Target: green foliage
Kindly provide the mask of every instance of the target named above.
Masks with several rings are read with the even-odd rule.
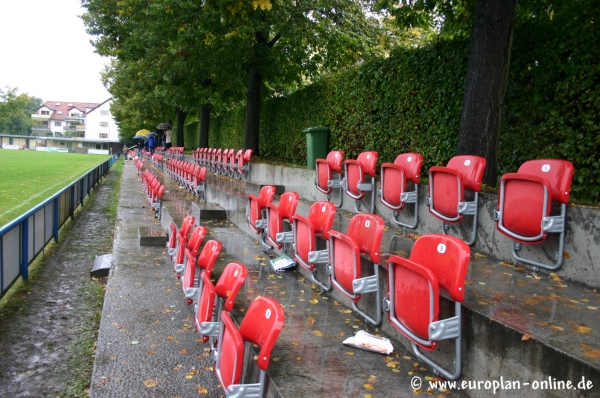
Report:
[[[506,99],[506,112],[499,150],[499,174],[515,171],[522,162],[534,158],[556,158],[569,160],[576,166],[572,190],[573,198],[591,202],[600,202],[600,171],[599,167],[600,139],[600,92],[598,85],[600,78],[600,33],[597,26],[600,14],[600,3],[590,0],[565,3],[533,17],[521,15],[513,46],[513,56]]]
[[[27,94],[17,94],[17,88],[6,87],[0,90],[0,133],[18,135],[30,135],[32,126],[36,123],[31,119],[31,115],[42,105],[42,100],[35,97],[31,97]]]
[[[263,105],[260,138],[263,155],[302,165],[306,156],[304,128],[319,125],[331,128],[330,149],[342,149],[348,158],[354,158],[364,150],[378,150],[380,163],[393,161],[397,154],[410,151],[418,152],[424,155],[423,178],[430,166],[446,163],[455,153],[469,49],[469,39],[456,38],[452,40],[441,40],[419,48],[394,50],[388,58],[371,58],[360,65],[342,71],[286,96],[268,99]],[[571,195],[573,199],[596,203],[600,201],[600,95],[598,87],[600,72],[600,41],[596,26],[600,7],[590,0],[534,15],[521,13],[516,28],[499,152],[498,176],[516,170],[526,160],[538,158],[556,158],[570,160],[576,166]],[[241,147],[243,132],[243,108],[237,108],[212,121],[210,147],[229,147],[224,138],[235,147]]]

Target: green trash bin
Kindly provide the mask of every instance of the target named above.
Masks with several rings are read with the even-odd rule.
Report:
[[[315,160],[321,158],[326,158],[328,151],[328,142],[330,133],[330,129],[325,127],[311,127],[302,131],[306,134],[307,150],[307,167],[313,169],[315,168]]]

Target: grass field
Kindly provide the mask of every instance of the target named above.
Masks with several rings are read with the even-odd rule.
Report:
[[[54,194],[75,180],[93,167],[107,159],[106,155],[95,155],[68,153],[42,152],[17,150],[0,150],[0,226],[4,225]]]

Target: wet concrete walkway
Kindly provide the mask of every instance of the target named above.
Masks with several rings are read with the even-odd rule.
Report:
[[[158,226],[149,209],[139,180],[131,161],[126,163],[124,171],[113,255],[113,268],[108,282],[91,389],[91,397],[218,397],[224,395],[213,373],[207,350],[194,326],[192,308],[186,304],[179,285],[163,247],[139,247],[137,240],[137,226]],[[267,396],[298,397],[414,397],[411,379],[415,376],[433,378],[433,374],[400,347],[390,356],[355,349],[342,344],[343,340],[362,329],[375,333],[348,309],[332,298],[323,295],[317,287],[294,270],[281,273],[274,272],[268,263],[269,258],[261,251],[258,243],[227,220],[201,221],[210,231],[204,240],[217,239],[224,245],[213,274],[216,280],[229,261],[237,261],[246,265],[249,271],[248,278],[236,301],[234,316],[239,322],[243,318],[245,310],[258,295],[273,297],[283,306],[286,316],[285,326],[273,352],[269,373],[272,383]],[[171,184],[167,196],[171,199],[166,208],[178,224],[190,209],[185,192]]]

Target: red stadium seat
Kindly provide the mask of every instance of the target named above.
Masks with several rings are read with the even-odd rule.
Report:
[[[346,235],[334,230],[330,231],[329,255],[331,266],[331,279],[333,286],[351,300],[354,308],[367,322],[373,325],[380,325],[382,317],[378,270],[380,258],[380,248],[384,225],[384,221],[381,217],[371,214],[357,214],[351,218]],[[376,313],[374,318],[358,308],[357,303],[365,293],[376,293]],[[361,254],[366,254],[373,264],[374,272],[372,276],[362,277],[361,268]]]
[[[266,297],[258,297],[249,307],[238,329],[228,312],[223,311],[221,317],[220,333],[214,369],[218,379],[222,385],[227,396],[264,397],[266,374],[270,360],[270,356],[284,323],[284,313],[282,308],[274,299]],[[240,384],[244,362],[244,342],[257,345],[260,351],[256,360],[260,371],[259,382],[251,384]]]
[[[317,190],[327,195],[327,201],[331,200],[331,194],[334,189],[338,189],[340,199],[336,206],[341,207],[343,199],[342,191],[341,178],[344,159],[344,151],[332,151],[327,155],[326,159],[316,159],[315,165],[316,177],[314,181],[316,186]],[[333,175],[334,171],[338,175],[338,179],[333,179]]]
[[[553,159],[541,159],[524,162],[516,173],[509,173],[501,176],[498,197],[498,207],[494,214],[498,230],[513,241],[513,256],[518,260],[526,264],[552,270],[556,270],[562,266],[565,234],[566,216],[566,208],[570,195],[570,189],[574,168],[571,162]],[[523,244],[539,244],[545,241],[549,232],[559,234],[559,247],[555,254],[555,264],[547,264],[522,257],[517,254]],[[560,204],[560,215],[551,215],[553,201]]]
[[[294,192],[286,192],[281,195],[278,207],[272,203],[267,204],[266,215],[267,222],[266,241],[266,250],[272,249],[279,250],[283,247],[283,243],[291,243],[293,239],[293,235],[291,230],[292,222],[292,218],[295,213],[299,199],[298,193]],[[284,220],[288,225],[289,227],[287,235],[284,231]]]
[[[329,263],[329,252],[328,248],[329,238],[329,234],[332,226],[336,211],[335,205],[329,202],[321,201],[313,203],[306,218],[298,214],[293,215],[293,236],[294,260],[311,273],[312,280],[325,291],[331,290],[331,281],[328,277],[324,283],[316,279],[315,274],[317,264],[325,264]],[[317,238],[325,241],[325,250],[318,250]]]
[[[421,154],[413,153],[406,153],[398,155],[393,163],[383,163],[381,166],[381,172],[379,194],[381,203],[393,211],[393,219],[396,224],[409,228],[414,229],[418,222],[418,186],[423,158]],[[398,220],[399,213],[408,204],[412,204],[413,218],[412,223],[408,223]],[[408,191],[408,182],[412,182],[414,186],[412,191]]]
[[[368,151],[360,154],[356,160],[348,159],[344,162],[345,174],[342,184],[347,195],[355,200],[355,208],[357,212],[361,212],[361,202],[364,197],[366,192],[371,192],[370,213],[374,213],[375,205],[375,181],[376,169],[378,158],[378,153],[374,151]],[[367,177],[371,177],[369,183]]]
[[[390,256],[388,266],[388,298],[384,302],[390,323],[410,340],[414,351],[417,356],[445,378],[455,380],[460,376],[462,368],[461,355],[461,303],[464,299],[465,283],[470,257],[470,249],[466,243],[454,237],[438,234],[422,235],[415,243],[409,259],[394,255]],[[431,351],[436,349],[439,340],[455,339],[454,372],[450,372],[421,352],[418,347]],[[455,304],[455,316],[445,319],[439,320],[439,309],[440,291],[444,291]]]
[[[261,188],[258,199],[255,195],[248,195],[247,216],[246,216],[249,227],[251,231],[258,235],[263,233],[266,226],[266,210],[267,204],[272,202],[275,192],[275,186],[268,185]]]
[[[448,224],[455,224],[460,223],[464,215],[473,216],[471,235],[467,242],[470,246],[475,242],[478,213],[478,194],[481,188],[481,182],[487,161],[483,157],[468,155],[454,156],[446,167],[436,166],[429,169],[429,192],[427,203],[431,214],[442,221],[444,234],[448,228]],[[465,201],[465,189],[471,190],[474,195],[473,201]]]

